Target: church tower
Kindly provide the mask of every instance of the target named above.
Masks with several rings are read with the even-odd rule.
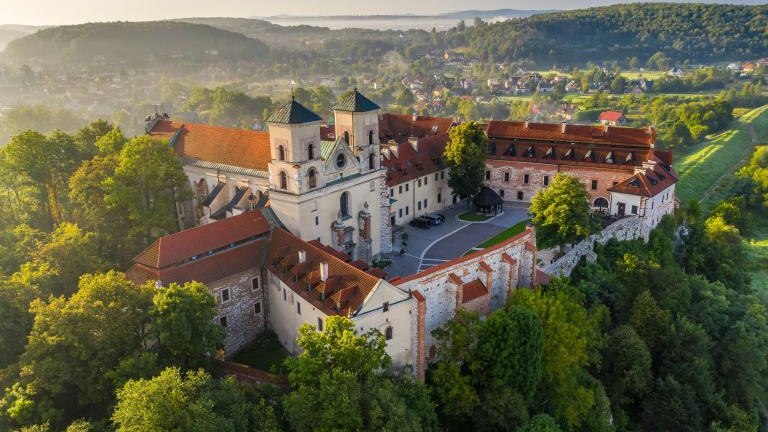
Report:
[[[322,120],[319,116],[291,98],[290,102],[272,115],[267,121],[269,129],[270,141],[271,161],[269,165],[270,187],[271,193],[301,194],[315,188],[322,187],[323,178],[322,174],[322,162],[320,158],[320,127]]]
[[[379,128],[378,124],[380,107],[355,89],[344,101],[333,106],[335,121],[335,133],[337,138],[343,138],[360,162],[364,172],[374,171],[380,169]]]

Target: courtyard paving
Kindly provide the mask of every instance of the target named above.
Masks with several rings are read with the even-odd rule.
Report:
[[[388,277],[407,276],[440,264],[463,255],[471,249],[509,227],[529,218],[527,211],[528,204],[504,203],[504,212],[493,218],[483,222],[467,222],[459,220],[458,216],[467,211],[466,202],[461,202],[452,207],[439,212],[446,217],[446,221],[441,225],[424,230],[408,226],[402,227],[400,232],[395,235],[393,263],[385,269]],[[408,232],[408,240],[405,254],[401,256],[397,252],[401,248],[401,232]]]

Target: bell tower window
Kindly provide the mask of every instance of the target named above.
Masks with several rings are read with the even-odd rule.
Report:
[[[370,132],[369,130],[369,145],[373,145],[374,143],[374,133],[372,129]]]
[[[284,189],[283,190],[287,189],[287,174],[283,171],[281,171],[279,175],[279,183],[280,189]]]
[[[309,189],[313,189],[317,187],[317,177],[316,172],[314,168],[311,168],[308,172],[308,179]]]
[[[376,155],[375,153],[371,153],[369,156],[369,170],[373,170],[376,169]]]
[[[314,158],[314,146],[313,144],[309,144],[307,151],[307,155],[309,160],[313,160]]]
[[[283,161],[285,161],[286,158],[285,149],[281,144],[278,148],[278,160]]]

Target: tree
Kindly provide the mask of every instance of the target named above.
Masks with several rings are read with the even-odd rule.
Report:
[[[651,356],[647,346],[631,326],[625,325],[613,329],[610,333],[604,350],[603,379],[608,395],[617,408],[621,406],[630,404],[634,401],[640,400],[652,385]]]
[[[141,136],[132,139],[124,146],[120,153],[114,175],[106,180],[106,192],[105,201],[107,206],[120,210],[131,225],[133,234],[141,238],[145,245],[149,243],[152,237],[177,231],[179,227],[175,215],[175,203],[189,198],[191,194],[186,176],[182,169],[181,163],[167,144],[153,139],[147,136]]]
[[[533,417],[524,427],[519,430],[519,432],[560,432],[561,430],[555,420],[550,416],[546,414],[540,414]]]
[[[157,291],[153,297],[150,312],[152,323],[152,334],[156,337],[162,357],[167,364],[178,365],[185,369],[196,368],[207,364],[208,359],[214,356],[216,349],[222,345],[224,334],[223,329],[214,322],[217,312],[215,299],[203,284],[196,282],[189,282],[182,285],[174,283]]]
[[[532,221],[536,224],[537,232],[537,239],[542,248],[546,248],[559,245],[561,256],[564,252],[564,244],[572,243],[589,234],[590,226],[588,194],[584,186],[577,177],[561,173],[557,173],[548,188],[541,190],[533,197],[529,211],[532,215]]]
[[[401,84],[399,85],[396,93],[395,100],[396,104],[402,107],[409,107],[413,104],[415,100],[412,92],[408,88]]]
[[[263,401],[258,402],[249,400],[247,393],[232,377],[216,380],[202,370],[183,373],[177,368],[168,368],[152,379],[129,380],[117,393],[117,403],[112,418],[119,432],[185,431],[196,432],[209,432],[224,431],[241,432],[277,430],[274,412],[264,408]]]
[[[0,369],[2,369],[18,360],[18,356],[23,353],[26,343],[26,339],[32,324],[32,318],[28,311],[28,304],[19,291],[23,290],[27,287],[17,285],[9,281],[0,279],[0,314],[3,318],[0,322],[0,344],[3,348],[0,352]]]
[[[488,150],[487,137],[481,126],[475,122],[466,122],[449,130],[449,141],[443,153],[443,159],[446,165],[450,169],[448,183],[455,194],[466,197],[473,197],[478,193],[485,174],[485,162]]]
[[[326,319],[324,332],[319,332],[307,323],[300,327],[297,341],[302,353],[285,361],[292,391],[282,399],[286,417],[293,429],[299,431],[323,430],[435,430],[436,423],[433,409],[426,393],[420,390],[417,383],[393,379],[384,374],[390,366],[390,358],[385,352],[386,343],[382,334],[374,329],[362,335],[356,334],[353,323],[347,318],[332,316]]]
[[[80,279],[79,290],[69,299],[55,297],[46,302],[35,299],[30,308],[34,318],[26,349],[20,358],[21,377],[12,394],[6,394],[0,406],[13,419],[23,424],[48,420],[54,425],[61,425],[83,414],[104,414],[115,390],[108,373],[117,366],[122,358],[134,353],[142,348],[151,292],[148,287],[137,287],[122,274],[113,271],[105,274],[85,275]]]
[[[657,380],[656,386],[643,405],[643,422],[647,430],[682,431],[688,431],[692,432],[704,430],[702,415],[695,400],[695,392],[689,387],[679,382],[671,375]]]

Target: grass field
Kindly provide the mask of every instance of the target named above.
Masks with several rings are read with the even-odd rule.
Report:
[[[733,172],[748,159],[754,146],[748,127],[753,127],[759,140],[765,140],[768,133],[768,105],[753,110],[743,115],[735,121],[732,128],[718,135],[710,141],[695,147],[682,154],[676,155],[675,168],[680,175],[680,179],[676,189],[676,194],[683,203],[696,199],[701,200],[702,208],[706,210],[719,201],[726,197],[730,190],[729,186],[733,180]]]
[[[498,244],[524,231],[528,222],[530,222],[527,220],[516,224],[510,227],[499,233],[477,246],[477,248],[487,248]]]
[[[471,222],[482,222],[487,220],[491,218],[490,217],[479,214],[472,212],[466,212],[457,217],[461,220]]]
[[[753,280],[752,283],[753,287],[759,289],[764,293],[768,293],[768,220],[763,220],[758,223],[749,239],[745,239],[745,243],[749,260],[749,270]]]

